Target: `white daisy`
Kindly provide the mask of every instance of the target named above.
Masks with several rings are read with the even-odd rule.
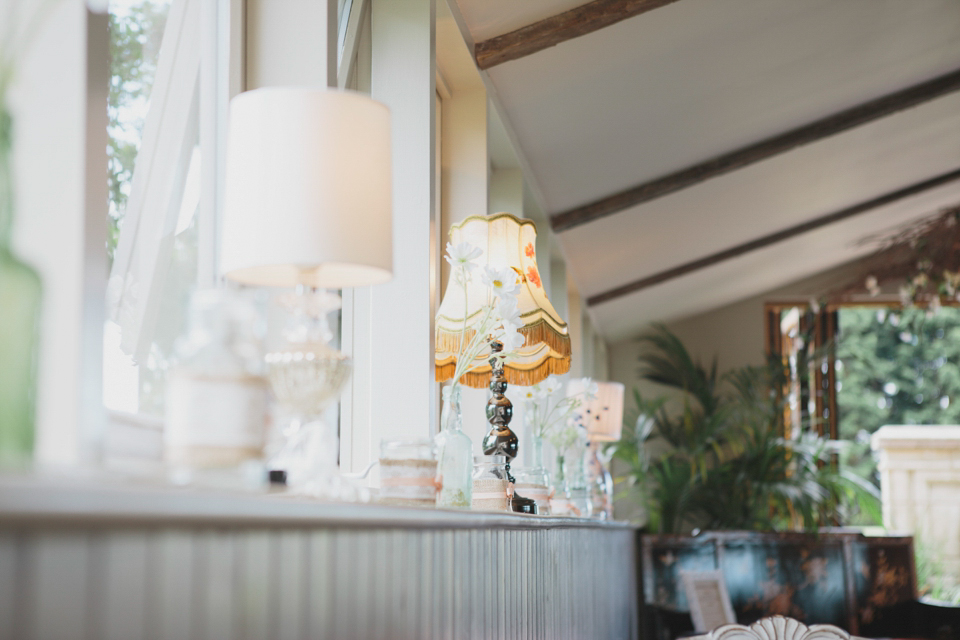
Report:
[[[497,339],[504,344],[504,351],[509,352],[515,351],[524,345],[525,341],[525,337],[514,326],[504,327],[501,334]]]
[[[556,376],[551,376],[546,379],[544,385],[547,393],[551,395],[555,393],[561,389],[562,383]]]
[[[518,278],[516,272],[509,268],[497,269],[487,266],[484,271],[481,277],[483,284],[491,288],[494,294],[503,300],[505,298],[514,296],[518,288],[517,281]]]
[[[522,325],[516,297],[510,296],[499,298],[497,305],[497,310],[501,319],[505,325],[509,323],[514,326],[518,327]]]
[[[446,246],[447,255],[445,257],[446,261],[454,268],[461,267],[465,269],[469,272],[477,266],[474,261],[478,259],[483,253],[481,249],[469,243],[464,242],[456,244],[455,246],[448,242]]]

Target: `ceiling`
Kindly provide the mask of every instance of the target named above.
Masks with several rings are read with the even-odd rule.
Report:
[[[960,69],[960,4],[955,0],[680,0],[488,69],[483,72],[529,178],[549,214],[561,213],[917,84]],[[953,92],[752,164],[560,232],[558,237],[577,288],[585,298],[875,198],[960,167],[960,92]],[[739,256],[589,307],[597,328],[610,340],[630,337],[651,321],[680,318],[746,298],[849,261],[871,250],[859,240],[960,201],[960,179]],[[455,12],[467,39],[479,43],[587,3],[575,1],[456,0]]]

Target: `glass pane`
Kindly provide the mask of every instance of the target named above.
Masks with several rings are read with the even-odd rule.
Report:
[[[129,194],[136,159],[155,75],[163,32],[171,0],[109,0],[109,13],[111,66],[111,80],[108,101],[108,175],[110,191],[107,251],[112,262]]]
[[[199,206],[201,182],[199,148],[195,139],[184,141],[194,146],[194,151],[187,161],[185,185],[173,234],[162,242],[169,248],[169,262],[159,267],[164,276],[163,285],[157,300],[156,322],[148,352],[141,362],[136,363],[121,350],[121,328],[109,320],[105,328],[104,353],[104,402],[107,409],[163,417],[166,374],[171,365],[175,341],[183,333],[189,296],[197,281],[198,239],[197,211]],[[135,165],[150,102],[170,0],[115,0],[109,4],[111,35],[112,72],[109,102],[108,148],[110,193],[108,255],[112,261],[123,223]]]

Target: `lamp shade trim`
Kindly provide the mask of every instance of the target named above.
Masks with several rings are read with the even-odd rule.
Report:
[[[532,386],[552,375],[561,375],[569,372],[571,364],[569,357],[560,357],[550,356],[540,362],[530,369],[524,369],[513,366],[504,369],[504,374],[509,384],[519,386]],[[471,370],[461,377],[460,383],[468,387],[480,389],[486,388],[489,384],[492,372],[491,368],[488,364]],[[451,357],[447,363],[443,364],[437,363],[435,368],[438,383],[447,380],[453,376],[456,366],[455,358]]]

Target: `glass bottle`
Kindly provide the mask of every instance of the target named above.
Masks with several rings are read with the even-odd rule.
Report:
[[[580,445],[575,445],[569,450],[572,458],[566,486],[566,491],[572,515],[578,517],[589,517],[591,513],[591,503],[590,490],[587,484],[584,462],[584,447]]]
[[[460,402],[461,390],[459,384],[453,384],[443,388],[443,406],[441,416],[441,431],[436,437],[438,453],[438,473],[442,487],[437,497],[437,507],[470,508],[472,504],[473,473],[473,459],[472,442],[462,429],[462,419]]]
[[[38,348],[41,295],[41,279],[35,270],[17,258],[11,248],[14,211],[12,159],[12,119],[0,96],[0,329],[0,431],[0,465],[18,467],[29,463],[33,455],[37,352]]]

